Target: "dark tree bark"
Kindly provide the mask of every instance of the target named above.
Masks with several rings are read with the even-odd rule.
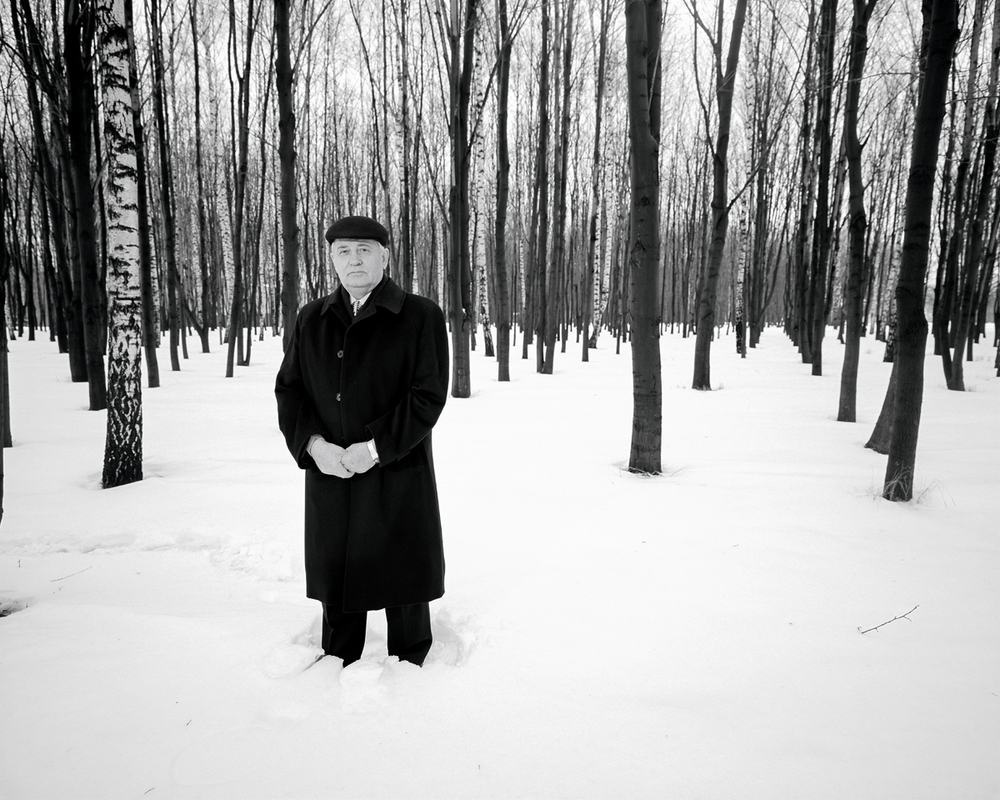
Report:
[[[552,374],[554,367],[554,358],[560,303],[563,297],[562,279],[566,269],[566,215],[570,118],[569,108],[573,35],[573,23],[575,11],[575,0],[566,0],[563,12],[564,18],[562,28],[562,71],[557,80],[561,85],[561,93],[557,100],[560,108],[558,137],[555,142],[553,158],[554,172],[553,180],[554,198],[552,236],[553,240],[551,269],[547,270],[546,302],[544,334],[545,353],[541,370],[542,374]]]
[[[0,525],[3,519],[4,479],[4,449],[12,445],[9,393],[9,368],[6,311],[7,302],[6,289],[11,263],[9,256],[6,222],[7,217],[6,210],[10,202],[7,167],[4,159],[0,159]],[[0,152],[6,152],[3,146],[4,133],[0,128]]]
[[[26,73],[35,78],[26,82],[26,94],[44,190],[44,207],[41,214],[45,253],[50,253],[49,244],[54,250],[54,262],[51,277],[51,293],[56,303],[53,313],[56,318],[54,325],[61,352],[68,353],[71,382],[87,382],[87,366],[79,292],[74,280],[74,270],[69,257],[69,239],[76,236],[63,209],[70,205],[70,196],[68,169],[61,176],[53,157],[46,134],[40,90],[48,97],[53,149],[65,166],[70,163],[62,115],[55,110],[61,101],[50,66],[51,60],[45,52],[42,34],[36,26],[30,0],[22,0],[19,9],[17,0],[10,0],[12,26],[18,52]]]
[[[203,354],[210,352],[209,334],[215,317],[215,307],[213,285],[209,266],[211,258],[205,198],[203,150],[202,141],[200,60],[199,52],[200,48],[198,25],[197,0],[191,0],[189,12],[192,35],[194,96],[193,100],[195,124],[194,138],[195,148],[195,170],[197,193],[197,203],[199,273],[201,282],[201,326],[198,330],[201,340]]]
[[[827,283],[830,266],[833,231],[830,207],[830,177],[833,158],[833,142],[832,127],[834,83],[834,48],[836,36],[837,0],[821,0],[818,53],[819,83],[817,89],[816,140],[816,154],[818,158],[815,227],[810,288],[811,353],[812,375],[822,376],[822,345],[827,322]]]
[[[692,389],[711,390],[710,351],[715,325],[717,285],[726,241],[729,212],[727,179],[728,171],[728,153],[734,91],[740,49],[746,14],[747,0],[737,0],[735,8],[727,60],[724,73],[721,61],[722,0],[719,0],[719,12],[716,37],[716,85],[718,112],[718,133],[713,155],[712,233],[708,259],[699,288],[699,304]]]
[[[927,266],[936,170],[940,135],[944,117],[948,86],[958,34],[958,0],[924,0],[925,15],[930,11],[926,66],[915,120],[911,162],[906,192],[904,234],[901,265],[895,294],[897,313],[897,377],[892,429],[883,494],[886,499],[896,501],[912,499],[915,460],[923,393],[924,354],[928,327],[924,312],[924,284]]]
[[[534,324],[533,328],[536,344],[536,370],[542,373],[544,369],[544,346],[545,334],[548,324],[548,289],[550,268],[548,255],[549,215],[549,192],[548,147],[550,130],[549,107],[549,73],[550,65],[549,44],[550,22],[549,12],[550,8],[549,0],[541,0],[541,59],[538,82],[539,89],[538,104],[538,138],[536,147],[533,221],[532,232],[532,271]]]
[[[298,237],[295,164],[295,123],[293,90],[294,78],[291,64],[289,33],[290,0],[274,0],[274,20],[276,53],[275,74],[277,92],[279,139],[278,150],[280,169],[282,257],[281,280],[281,311],[283,331],[283,347],[287,348],[293,329],[298,307]]]
[[[169,351],[172,371],[180,371],[180,360],[179,351],[181,320],[178,294],[180,290],[176,254],[176,233],[173,178],[170,145],[170,137],[167,115],[164,62],[159,0],[150,0],[149,11],[152,61],[154,114],[158,143],[160,179],[159,183],[160,199],[160,210],[163,220],[163,253],[166,266],[169,337]]]
[[[237,344],[242,345],[242,336],[244,297],[244,229],[249,153],[249,127],[253,41],[257,27],[257,7],[254,0],[249,0],[245,15],[245,37],[242,70],[238,62],[238,19],[234,0],[229,1],[229,32],[231,55],[238,91],[232,99],[235,105],[232,130],[234,171],[232,243],[234,274],[232,292],[232,303],[228,327],[228,342],[226,378],[234,377]]]
[[[963,257],[966,253],[966,243],[972,221],[970,207],[975,175],[972,156],[977,104],[979,54],[986,0],[975,0],[965,101],[965,111],[962,129],[960,156],[955,178],[953,202],[949,205],[947,193],[943,195],[942,240],[943,279],[939,277],[935,293],[935,312],[933,317],[936,351],[940,353],[947,386],[953,390],[964,391],[963,354],[953,341],[958,334],[960,297],[963,279]],[[948,144],[948,155],[954,146],[954,126]],[[947,192],[950,175],[946,171],[944,184]],[[966,261],[964,265],[966,272],[972,265]],[[951,105],[954,113],[957,101]]]
[[[82,301],[83,328],[90,402],[90,410],[103,410],[108,405],[103,356],[105,334],[97,234],[96,207],[91,169],[92,153],[92,127],[95,110],[92,59],[94,31],[94,11],[88,0],[67,0],[63,23],[68,102],[68,131],[72,154],[71,171],[75,223],[78,284]]]
[[[160,386],[158,362],[156,351],[158,344],[158,332],[155,315],[152,256],[150,238],[145,147],[145,134],[141,119],[141,105],[133,26],[133,0],[125,0],[125,18],[128,40],[129,80],[133,117],[136,171],[139,249],[143,333],[142,337],[145,354],[147,381],[148,388],[156,388]]]
[[[449,201],[450,231],[450,253],[448,273],[449,301],[453,349],[452,396],[465,399],[471,395],[470,358],[470,340],[473,317],[471,282],[471,256],[469,244],[470,205],[469,176],[471,149],[469,135],[469,113],[472,71],[474,62],[474,38],[477,28],[478,0],[466,0],[464,15],[460,15],[459,0],[452,0],[448,35],[451,65],[450,84],[450,121],[453,179]]]
[[[494,255],[497,290],[497,309],[496,313],[498,381],[509,381],[511,309],[506,242],[507,205],[509,196],[509,183],[510,163],[508,133],[508,115],[510,70],[513,42],[509,24],[506,0],[498,0],[499,41],[497,110],[497,197],[496,206]]]
[[[861,84],[867,52],[868,25],[876,0],[854,0],[854,18],[850,42],[848,82],[846,94],[844,132],[850,188],[849,203],[850,211],[849,234],[849,267],[844,301],[846,326],[844,359],[842,369],[838,421],[856,422],[856,403],[863,305],[863,282],[867,228],[861,158],[862,146],[858,133],[858,116]]]
[[[662,408],[661,366],[659,344],[659,265],[660,243],[659,220],[659,143],[661,66],[660,57],[660,37],[662,10],[660,0],[629,3],[626,8],[626,30],[629,115],[629,134],[631,146],[631,208],[629,250],[629,306],[631,321],[633,365],[633,416],[629,468],[633,472],[657,474],[661,471]]]
[[[982,170],[974,205],[971,210],[969,229],[969,239],[965,262],[965,269],[958,298],[958,313],[954,328],[954,352],[948,389],[965,391],[964,374],[965,351],[971,340],[976,309],[984,292],[981,288],[980,276],[983,272],[984,232],[985,223],[989,218],[989,204],[995,169],[998,139],[1000,135],[1000,115],[997,108],[998,69],[1000,69],[1000,3],[994,6],[991,66],[984,125],[985,131],[982,148]]]

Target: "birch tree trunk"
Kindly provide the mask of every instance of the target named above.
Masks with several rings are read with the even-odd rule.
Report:
[[[142,480],[142,418],[141,385],[142,299],[140,282],[137,167],[129,68],[129,38],[126,31],[125,0],[99,0],[98,13],[101,86],[104,109],[104,135],[107,196],[109,291],[111,305],[108,356],[108,413],[103,475],[104,489]]]
[[[583,285],[582,352],[582,361],[588,362],[591,337],[590,324],[596,319],[598,323],[595,297],[599,297],[600,292],[595,285],[595,266],[597,254],[598,230],[601,208],[601,132],[607,70],[608,33],[610,25],[612,7],[611,0],[601,0],[600,13],[600,28],[598,34],[598,57],[595,81],[595,125],[594,144],[591,167],[591,199],[587,258]]]
[[[914,127],[912,155],[907,185],[902,259],[895,293],[897,313],[897,370],[892,428],[883,496],[892,501],[912,500],[915,461],[923,392],[924,354],[928,328],[924,310],[924,284],[926,275],[937,160],[949,80],[958,36],[958,0],[924,0],[925,13],[930,5],[930,21],[926,64]]]
[[[659,134],[661,65],[660,60],[660,37],[662,10],[660,0],[644,0],[626,5],[626,23],[629,118],[629,136],[631,144],[631,208],[629,250],[629,307],[631,318],[633,364],[633,416],[629,468],[633,473],[658,474],[661,470],[662,398],[658,305],[660,236],[659,227]]]

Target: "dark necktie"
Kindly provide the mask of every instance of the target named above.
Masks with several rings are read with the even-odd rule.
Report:
[[[361,301],[356,299],[352,299],[352,311],[354,316],[356,317],[360,311],[361,305]]]

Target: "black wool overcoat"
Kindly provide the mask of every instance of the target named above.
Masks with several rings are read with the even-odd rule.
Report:
[[[305,556],[307,596],[331,604],[342,604],[345,611],[371,610],[434,600],[444,593],[444,562],[441,526],[430,434],[446,402],[448,383],[448,339],[442,311],[432,300],[405,292],[388,277],[383,277],[356,318],[352,318],[343,287],[325,298],[307,304],[300,311],[276,381],[279,426],[298,465],[305,470]],[[380,462],[367,472],[345,479],[321,473],[305,449],[314,433],[341,447],[374,439]]]

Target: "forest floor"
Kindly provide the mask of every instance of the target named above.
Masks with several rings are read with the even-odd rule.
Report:
[[[691,392],[694,339],[667,334],[662,340],[664,397],[663,476],[638,478],[626,471],[631,423],[631,357],[605,334],[585,364],[575,343],[557,357],[554,376],[538,375],[515,343],[510,384],[497,382],[495,361],[473,353],[472,398],[449,401],[433,434],[448,562],[447,594],[431,605],[436,642],[423,669],[385,657],[384,615],[371,613],[365,656],[345,670],[333,657],[316,662],[320,605],[303,597],[302,480],[277,429],[272,383],[281,355],[280,340],[254,342],[251,365],[224,379],[225,352],[194,353],[175,374],[161,348],[162,388],[144,391],[145,481],[106,491],[100,488],[106,414],[86,411],[87,386],[69,382],[67,361],[47,339],[10,343],[13,448],[6,451],[6,508],[0,535],[0,672],[0,794],[1,798],[639,798],[904,800],[1000,797],[1000,386],[989,345],[977,346],[965,394],[946,391],[938,360],[928,355],[914,502],[896,505],[880,498],[886,458],[865,449],[890,375],[880,342],[863,340],[857,424],[836,422],[843,346],[827,331],[824,377],[813,377],[781,331],[774,329],[742,360],[728,335],[713,344],[713,392]]]

